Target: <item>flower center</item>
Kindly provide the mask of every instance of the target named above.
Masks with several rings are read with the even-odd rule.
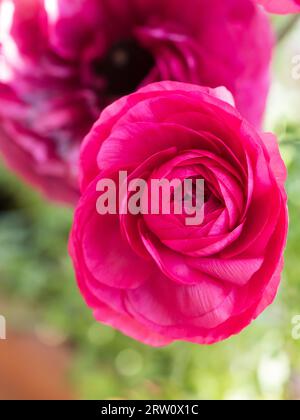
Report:
[[[153,67],[155,63],[153,55],[132,38],[131,40],[123,40],[113,45],[109,50],[104,58],[93,62],[93,71],[99,76],[103,77],[106,83],[106,94],[109,96],[121,96],[134,92],[148,74]]]

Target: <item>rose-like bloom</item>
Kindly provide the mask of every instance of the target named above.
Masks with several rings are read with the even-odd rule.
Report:
[[[263,5],[266,9],[268,11],[272,13],[286,14],[293,13],[300,13],[300,0],[258,0],[259,3]]]
[[[102,109],[119,97],[134,91],[139,87],[148,83],[163,80],[176,80],[215,87],[225,85],[235,97],[238,109],[254,124],[259,125],[262,119],[269,82],[269,68],[273,39],[268,19],[265,13],[249,0],[146,0],[1,0],[0,24],[0,123],[4,132],[1,136],[0,147],[9,164],[33,184],[38,186],[51,198],[66,201],[74,201],[77,196],[77,160],[80,143],[98,117]]]
[[[287,231],[287,210],[284,186],[286,171],[274,136],[269,134],[259,135],[254,127],[246,121],[231,103],[233,98],[225,88],[210,89],[188,84],[172,82],[163,82],[150,85],[131,95],[119,100],[107,108],[84,141],[81,152],[81,178],[82,196],[76,211],[70,242],[70,248],[80,289],[88,305],[93,309],[96,319],[112,326],[142,342],[156,346],[167,344],[175,340],[184,340],[204,344],[217,342],[239,332],[260,314],[274,299],[280,282]],[[107,178],[115,180],[120,170],[129,172],[129,179],[144,179],[149,185],[152,179],[205,179],[204,221],[199,225],[187,227],[183,215],[167,214],[109,214],[100,216],[96,209],[99,181]]]

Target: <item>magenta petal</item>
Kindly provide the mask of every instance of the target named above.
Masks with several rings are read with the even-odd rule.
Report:
[[[85,233],[82,239],[83,243],[83,252],[87,267],[89,270],[98,281],[111,287],[117,287],[121,289],[135,288],[148,279],[151,275],[151,265],[135,255],[130,248],[125,242],[121,236],[117,217],[111,216],[104,217],[97,215],[88,223]]]
[[[174,338],[179,338],[178,334],[184,334],[183,330],[189,335],[193,336],[199,328],[213,328],[230,318],[233,310],[235,301],[234,292],[216,282],[203,279],[203,282],[196,285],[180,285],[162,276],[157,276],[150,281],[139,288],[128,292],[125,302],[129,312],[139,320],[144,320],[145,324],[152,327],[157,332],[165,334]]]
[[[118,329],[136,339],[151,345],[163,345],[178,339],[207,345],[224,340],[246,328],[275,298],[280,282],[283,252],[286,243],[288,220],[284,183],[286,171],[274,137],[260,134],[229,104],[210,92],[179,83],[166,82],[151,85],[117,103],[105,112],[101,123],[97,123],[85,141],[82,151],[84,192],[76,213],[70,243],[70,250],[74,263],[79,287],[87,303],[93,310],[97,319]],[[206,184],[203,222],[197,226],[186,226],[184,214],[149,214],[105,216],[98,218],[95,212],[96,181],[107,175],[116,177],[119,169],[128,170],[130,179],[142,178],[148,186],[155,177],[171,180],[176,176],[181,182],[187,179],[204,179]],[[149,193],[145,192],[141,199],[144,210]]]
[[[103,284],[113,287],[117,287],[121,289],[135,288],[151,277],[152,273],[152,265],[134,254],[129,246],[122,237],[120,231],[119,221],[117,216],[102,216],[95,214],[90,219],[86,225],[84,234],[82,238],[83,255],[87,267],[97,281]]]
[[[266,133],[261,136],[263,140],[268,152],[270,160],[270,164],[276,179],[278,183],[283,189],[287,178],[287,170],[283,160],[280,154],[279,145],[275,136],[271,133]]]
[[[300,13],[300,4],[299,0],[258,0],[258,2],[264,6],[268,12],[282,14],[296,13]]]
[[[238,259],[206,258],[188,258],[187,264],[192,267],[198,269],[198,270],[222,281],[228,282],[238,286],[243,286],[247,284],[251,279],[254,274],[260,269],[263,263],[263,257],[259,258],[245,259]]]
[[[125,314],[120,314],[112,310],[107,304],[101,303],[94,312],[95,319],[100,322],[113,327],[119,330],[124,334],[129,336],[150,346],[157,347],[165,346],[172,343],[174,340],[163,335],[161,335],[152,331],[146,327],[141,323],[129,316]]]

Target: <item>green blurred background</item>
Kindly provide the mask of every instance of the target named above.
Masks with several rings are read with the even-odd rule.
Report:
[[[300,81],[292,78],[293,57],[300,53],[300,21],[279,42],[274,59],[274,79],[266,119],[266,128],[276,132],[281,142],[281,150],[289,171],[287,187],[289,196],[290,229],[285,268],[280,291],[275,303],[243,333],[223,343],[210,347],[203,347],[186,343],[178,343],[162,349],[154,349],[138,343],[109,328],[96,324],[78,292],[66,246],[72,219],[72,211],[49,204],[5,169],[0,168],[0,313],[6,317],[8,330],[8,342],[0,341],[0,398],[40,398],[49,397],[97,399],[115,398],[128,399],[300,399],[300,341],[292,338],[292,319],[300,313]],[[277,32],[283,34],[291,18],[278,17],[274,21]]]

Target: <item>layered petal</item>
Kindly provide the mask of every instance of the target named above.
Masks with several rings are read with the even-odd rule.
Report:
[[[50,199],[74,203],[74,187],[78,196],[78,162],[79,150],[82,142],[103,109],[118,98],[131,93],[150,83],[167,80],[191,83],[212,87],[225,86],[231,93],[240,112],[256,126],[261,126],[269,85],[270,64],[273,44],[273,34],[266,14],[250,0],[211,0],[208,8],[206,0],[187,0],[184,4],[179,0],[0,0],[0,120],[4,139],[9,138],[14,144],[10,149],[0,140],[0,150],[11,168],[40,190]],[[106,120],[104,138],[109,134],[111,119],[103,116]],[[87,164],[86,175],[94,170],[92,164]],[[227,92],[223,100],[233,102],[231,95]],[[140,95],[148,96],[149,102],[152,95],[149,91]],[[58,184],[56,193],[51,185]],[[83,185],[87,181],[80,175]],[[121,103],[127,107],[126,100]]]
[[[276,140],[271,134],[259,134],[233,106],[232,98],[223,88],[214,90],[177,82],[161,82],[150,85],[108,107],[85,140],[81,153],[82,198],[76,212],[70,243],[70,247],[80,289],[87,303],[94,311],[96,318],[147,344],[162,345],[178,340],[210,344],[226,339],[244,329],[274,300],[279,286],[288,227],[287,198],[284,187],[286,172]],[[129,176],[116,184],[119,206],[117,214],[100,216],[96,209],[98,181],[108,178],[117,182],[121,173]],[[131,182],[144,186],[139,195],[139,209],[131,213],[130,201],[136,192]],[[188,225],[187,203],[202,216]],[[201,181],[202,200],[197,202],[199,193],[197,181]],[[184,190],[186,181],[190,181],[191,190]],[[161,181],[159,193],[152,187]]]

